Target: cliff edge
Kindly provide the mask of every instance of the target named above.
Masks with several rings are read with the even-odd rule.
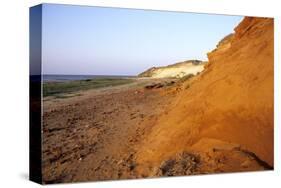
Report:
[[[147,165],[147,169],[143,168],[138,169],[141,173],[149,175],[149,169],[156,167],[163,169],[167,161],[174,161],[173,165],[178,164],[177,159],[183,154],[181,152],[197,154],[202,162],[200,173],[215,172],[226,172],[259,169],[253,165],[259,164],[265,169],[269,169],[273,168],[273,124],[274,120],[273,115],[274,103],[273,99],[274,59],[274,48],[273,19],[265,18],[258,18],[246,17],[235,29],[235,33],[227,37],[218,44],[216,49],[208,54],[209,62],[201,75],[188,87],[183,86],[178,92],[169,110],[162,114],[154,124],[149,134],[142,142],[136,158],[138,163]]]

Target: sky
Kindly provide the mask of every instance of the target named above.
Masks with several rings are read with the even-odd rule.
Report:
[[[140,73],[149,68],[157,66],[163,66],[191,59],[207,60],[207,53],[214,49],[219,41],[225,36],[233,32],[234,27],[244,18],[240,16],[234,16],[188,13],[178,12],[158,11],[99,7],[44,4],[42,11],[42,56],[43,74],[89,75],[135,75]]]

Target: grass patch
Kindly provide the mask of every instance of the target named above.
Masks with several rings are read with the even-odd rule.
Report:
[[[83,96],[80,94],[54,94],[53,96],[57,99],[62,99],[69,98],[77,96]]]
[[[184,82],[192,78],[193,77],[195,76],[193,74],[189,74],[187,75],[186,75],[179,79],[181,80],[178,81],[183,82]]]
[[[44,83],[43,86],[43,95],[44,97],[51,96],[61,96],[60,94],[72,93],[76,91],[86,90],[91,89],[95,89],[99,88],[108,87],[126,84],[131,83],[135,80],[131,79],[105,78],[102,78],[98,79],[92,79],[82,80],[63,82],[52,82]]]

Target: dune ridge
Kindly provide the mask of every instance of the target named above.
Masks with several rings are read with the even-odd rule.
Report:
[[[188,60],[186,61],[177,63],[166,66],[158,67],[153,67],[139,74],[138,77],[142,77],[159,78],[181,78],[185,76],[190,74],[195,75],[203,71],[204,70],[204,66],[207,62],[202,61],[198,60]]]

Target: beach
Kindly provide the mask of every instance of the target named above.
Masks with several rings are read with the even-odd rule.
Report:
[[[190,86],[198,81],[197,77],[178,79],[163,79],[143,78],[135,79],[129,83],[116,86],[84,90],[80,90],[70,93],[44,97],[43,110],[43,175],[44,183],[54,183],[99,180],[128,179],[167,176],[191,175],[221,172],[253,171],[271,169],[272,167],[260,159],[253,153],[242,149],[240,145],[228,143],[221,140],[207,139],[199,142],[186,150],[180,151],[173,157],[164,157],[156,162],[148,162],[144,159],[154,160],[154,153],[159,151],[149,149],[151,136],[157,130],[159,121],[177,108],[182,92],[188,91]],[[158,139],[158,144],[164,143],[169,137]],[[175,124],[171,124],[170,128],[178,126]],[[173,150],[167,149],[166,154]],[[174,142],[181,138],[174,138]]]
[[[163,113],[175,94],[174,89],[170,86],[164,86],[163,88],[149,89],[144,88],[154,83],[170,83],[173,79],[136,79],[131,83],[117,86],[86,90],[64,95],[69,97],[60,97],[52,96],[44,97],[43,114],[43,179],[48,183],[80,181],[95,180],[104,180],[128,178],[136,178],[137,174],[133,171],[135,167],[134,156],[137,144],[141,139],[146,134],[150,131],[152,123],[157,120],[159,114]]]
[[[209,62],[191,60],[160,67],[153,66],[134,77],[96,78],[75,79],[64,81],[51,81],[43,84],[43,121],[42,133],[43,141],[42,164],[43,184],[52,183],[103,180],[146,178],[221,173],[273,170],[274,166],[273,138],[274,132],[274,66],[273,19],[247,17],[234,29],[235,33],[227,36],[217,43],[216,48],[207,54]]]

